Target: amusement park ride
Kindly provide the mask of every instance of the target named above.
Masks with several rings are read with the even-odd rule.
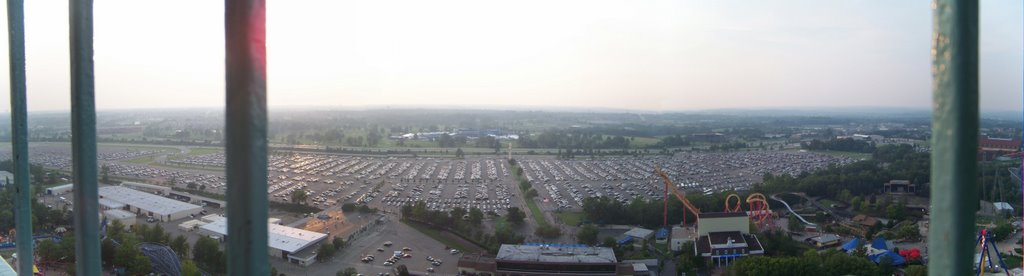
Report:
[[[762,231],[767,231],[773,228],[772,215],[769,204],[765,196],[760,193],[753,193],[747,197],[746,201],[748,205],[748,209],[747,214],[752,222]],[[677,185],[673,183],[668,175],[658,167],[655,167],[655,173],[662,178],[665,186],[664,204],[663,211],[663,227],[667,228],[667,210],[669,193],[676,197],[684,206],[682,225],[687,226],[687,211],[696,217],[701,214],[700,209],[696,207],[686,198],[686,194],[678,189]],[[734,193],[728,195],[725,201],[724,212],[741,212],[742,210],[739,195]],[[730,200],[734,198],[735,205],[730,205]]]

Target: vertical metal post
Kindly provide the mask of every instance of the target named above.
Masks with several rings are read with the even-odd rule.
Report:
[[[93,40],[93,0],[70,0],[70,39],[71,89],[72,161],[74,188],[74,211],[76,271],[77,275],[100,275],[100,242],[98,210],[98,200],[95,104],[94,87]]]
[[[267,197],[267,130],[265,26],[265,0],[225,0],[226,73],[226,159],[228,234],[228,274],[233,275],[267,275],[269,270],[267,248],[268,244],[267,223],[268,202]]]
[[[32,276],[33,268],[33,245],[32,234],[31,189],[29,181],[29,170],[27,138],[26,66],[25,57],[24,24],[24,0],[8,0],[7,5],[9,46],[10,99],[11,109],[12,139],[14,183],[17,190],[16,197],[16,239],[18,259],[17,264],[18,274],[24,276]],[[13,183],[5,183],[9,185]]]
[[[978,95],[978,2],[971,0],[934,0],[933,5],[933,102],[933,117],[931,171],[931,222],[929,238],[930,252],[930,275],[966,275],[972,272],[972,260],[975,250],[970,241],[975,233],[974,224],[978,201],[976,186],[977,182],[977,154],[979,122]]]

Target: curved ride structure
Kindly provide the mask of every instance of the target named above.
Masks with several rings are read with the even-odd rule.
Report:
[[[760,193],[753,193],[747,197],[746,201],[748,205],[748,215],[753,223],[762,231],[773,229],[774,223],[770,206],[765,196]]]
[[[741,210],[741,200],[739,195],[734,193],[728,195],[725,200],[725,212],[740,212]],[[735,198],[735,204],[734,206],[730,206],[730,199],[732,199]]]
[[[671,181],[669,176],[660,169],[660,167],[655,167],[655,173],[663,179],[665,186],[665,199],[664,203],[663,226],[667,226],[667,212],[668,194],[670,193],[683,203],[685,209],[689,211],[696,217],[700,214],[700,210],[694,206],[692,204],[686,197],[685,193],[679,190],[673,182]],[[684,209],[682,225],[686,225],[686,212]]]

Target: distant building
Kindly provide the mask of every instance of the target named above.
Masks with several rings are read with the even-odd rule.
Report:
[[[107,219],[110,224],[115,220],[120,221],[125,227],[127,229],[131,228],[132,226],[136,224],[136,214],[122,210],[114,209],[110,209],[102,212],[103,217]]]
[[[650,275],[648,271],[642,271],[638,274],[634,274],[634,263],[618,263],[612,248],[603,247],[594,247],[571,245],[516,245],[502,244],[496,257],[491,257],[480,254],[466,254],[459,260],[457,265],[460,275],[497,276],[505,276],[520,275],[524,276],[543,275],[564,275],[568,276],[599,275],[611,276],[628,275]]]
[[[820,235],[812,238],[808,238],[808,242],[820,249],[839,245],[842,239],[838,235],[832,234],[823,234],[825,235]]]
[[[912,183],[908,180],[891,180],[888,182],[883,184],[883,192],[896,195],[908,194],[912,194],[917,193],[916,184]]]
[[[676,226],[672,228],[670,243],[670,249],[674,252],[679,252],[683,250],[683,244],[692,240],[691,236],[692,232],[686,228]]]
[[[108,186],[98,188],[98,195],[100,200],[106,199],[106,202],[113,202],[123,204],[123,209],[133,213],[152,217],[161,221],[171,221],[181,219],[197,213],[203,210],[200,206],[164,197],[157,195],[120,186]]]
[[[327,236],[326,234],[295,228],[268,223],[268,239],[269,255],[273,257],[278,257],[302,266],[308,266],[315,262],[316,252],[316,245],[326,240]],[[214,221],[200,226],[199,227],[203,234],[218,236],[226,239],[227,233],[227,218],[221,217]]]
[[[751,255],[764,255],[764,250],[756,236],[749,234],[750,220],[745,212],[716,212],[714,213],[703,213],[698,216],[697,238],[694,247],[697,254],[717,266],[727,266],[732,263],[738,258]]]
[[[75,184],[64,184],[66,185],[62,185],[51,187],[46,189],[46,194],[49,195],[59,195],[69,193],[73,191],[74,185]]]
[[[857,214],[859,215],[854,216],[852,220],[861,226],[866,227],[872,227],[881,223],[876,218],[861,214]]]
[[[1009,203],[1005,202],[996,202],[992,204],[997,213],[1006,214],[1011,214],[1015,213],[1013,208]]]
[[[652,239],[654,235],[654,231],[652,230],[641,228],[632,228],[620,237],[619,242],[620,245],[632,242],[635,247],[641,247]]]
[[[991,138],[987,136],[980,136],[978,140],[978,161],[992,161],[997,159],[998,157],[1015,153],[1020,152],[1021,144],[1021,140],[1017,139],[1013,139]]]

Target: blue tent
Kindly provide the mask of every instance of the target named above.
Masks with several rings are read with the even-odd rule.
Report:
[[[841,246],[842,250],[846,251],[850,251],[854,250],[860,246],[862,241],[858,238],[854,238]]]
[[[877,237],[872,241],[871,246],[872,247],[879,250],[888,250],[888,248],[886,244],[886,240],[882,237],[880,236],[878,237]]]
[[[669,232],[668,229],[662,228],[658,230],[655,235],[656,239],[665,239],[669,236]]]
[[[886,252],[870,256],[868,258],[875,263],[880,263],[883,257],[889,257],[892,262],[892,265],[897,266],[905,265],[907,261],[903,257],[896,253],[891,251],[886,251]]]

